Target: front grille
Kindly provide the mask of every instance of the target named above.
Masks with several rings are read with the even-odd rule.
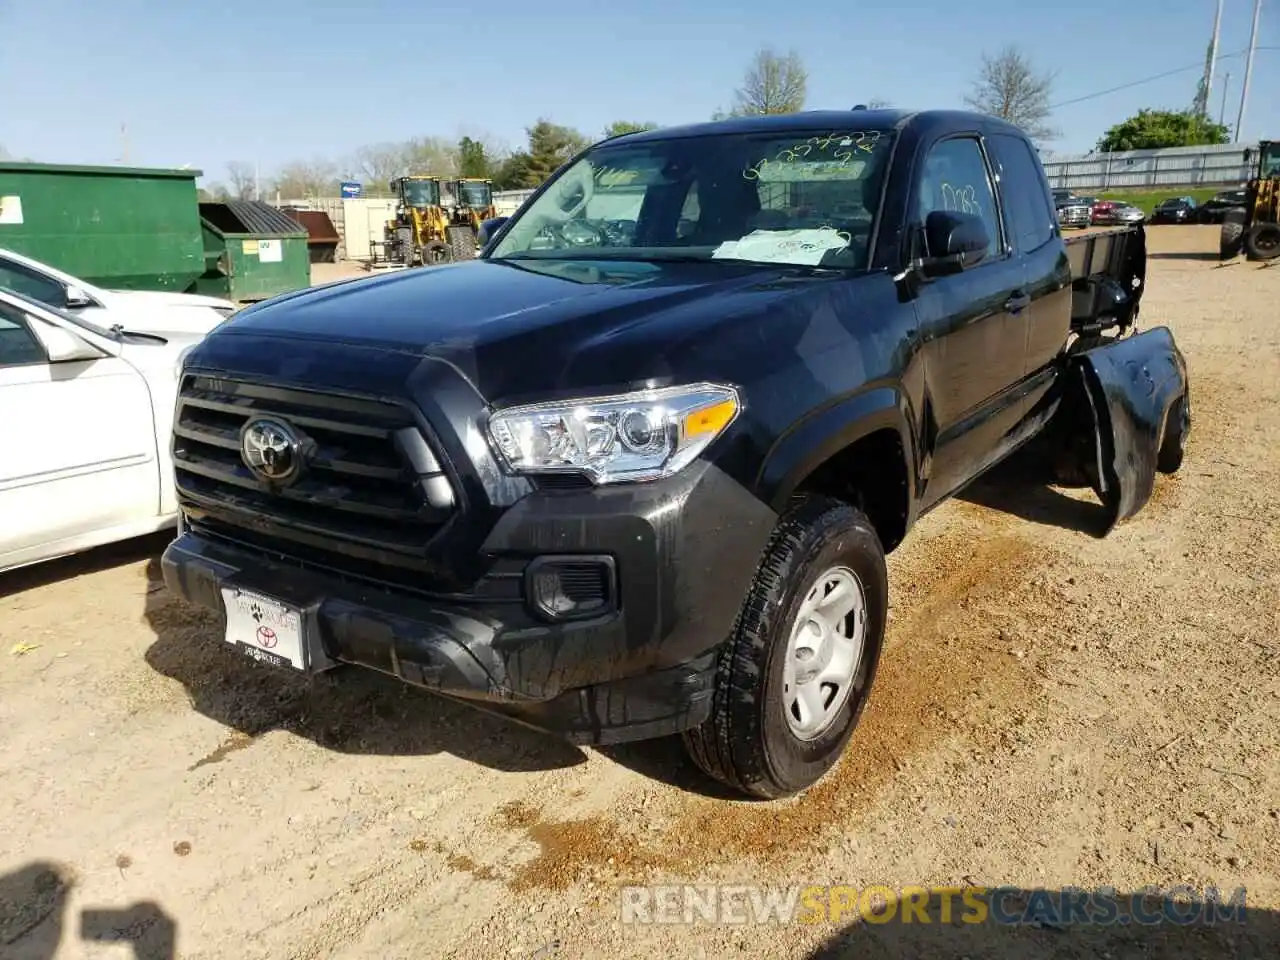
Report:
[[[309,551],[327,566],[345,566],[358,574],[429,572],[427,545],[455,512],[452,485],[409,410],[388,402],[267,386],[243,381],[190,375],[182,382],[174,426],[173,457],[180,505],[197,523],[230,533],[241,529],[256,543],[307,560]],[[262,480],[247,467],[241,455],[241,431],[258,417],[281,421],[306,442],[306,467],[294,482],[281,486]]]

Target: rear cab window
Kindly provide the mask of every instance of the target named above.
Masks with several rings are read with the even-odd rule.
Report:
[[[1018,253],[1029,253],[1038,249],[1053,239],[1057,232],[1057,223],[1054,209],[1050,204],[1046,179],[1029,143],[1020,137],[1006,134],[992,134],[986,138],[999,174],[1001,195],[1011,236]]]

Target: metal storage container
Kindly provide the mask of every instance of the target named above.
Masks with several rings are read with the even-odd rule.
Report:
[[[14,250],[107,289],[189,291],[205,267],[195,180],[202,171],[0,162],[0,247]]]
[[[219,203],[199,203],[199,214],[203,230],[205,271],[197,282],[197,292],[245,303],[266,299],[311,285],[307,230],[281,210],[259,201],[228,201]]]

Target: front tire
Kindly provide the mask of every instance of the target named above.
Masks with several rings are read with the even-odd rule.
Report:
[[[1274,259],[1280,256],[1280,225],[1272,223],[1255,223],[1245,235],[1244,246],[1248,259],[1256,261],[1266,261]]]
[[[773,799],[801,792],[821,780],[838,762],[861,716],[873,683],[883,643],[888,593],[884,551],[876,531],[862,511],[832,498],[807,495],[797,498],[778,523],[732,633],[720,656],[711,717],[683,736],[693,762],[713,778],[754,797]]]
[[[1243,248],[1246,216],[1244,211],[1233,211],[1224,213],[1220,234],[1220,260],[1225,261],[1238,256]]]

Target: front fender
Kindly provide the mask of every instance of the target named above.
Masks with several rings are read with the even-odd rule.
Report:
[[[881,385],[823,407],[809,415],[782,435],[769,450],[756,481],[757,495],[779,513],[784,510],[789,498],[802,481],[819,466],[841,450],[878,430],[891,428],[899,435],[904,455],[903,467],[907,478],[909,502],[915,503],[917,457],[911,423],[909,400],[895,386]]]

